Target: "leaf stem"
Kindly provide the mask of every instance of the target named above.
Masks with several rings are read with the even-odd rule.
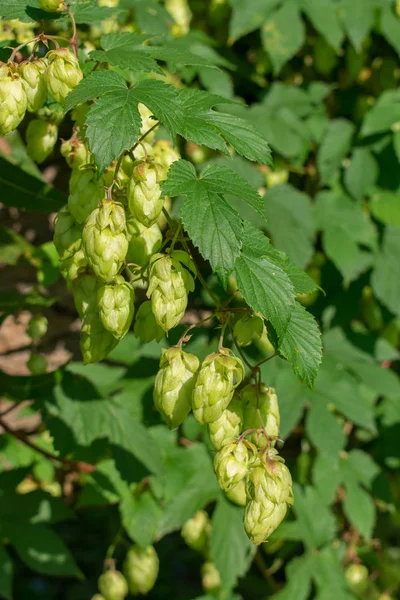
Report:
[[[217,318],[215,314],[212,314],[207,317],[203,319],[202,319],[186,328],[184,332],[176,345],[181,348],[183,343],[184,343],[188,333],[193,329],[213,318]]]
[[[141,136],[129,151],[130,152],[134,152],[134,151],[141,142],[145,139],[147,135],[155,129],[159,124],[158,120],[154,125]]]

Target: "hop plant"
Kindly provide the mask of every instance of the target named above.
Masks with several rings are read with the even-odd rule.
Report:
[[[160,368],[156,376],[153,395],[154,403],[158,411],[160,412],[171,428],[176,428],[184,421],[191,408],[191,399],[195,381],[196,374],[199,366],[199,359],[193,354],[183,352],[178,346],[161,350]]]
[[[127,581],[121,572],[114,570],[108,570],[99,577],[98,583],[98,587],[101,594],[106,600],[123,600],[129,593]]]
[[[369,584],[369,574],[368,570],[366,566],[361,564],[352,564],[345,570],[345,578],[349,588],[357,595],[363,596],[368,588]]]
[[[189,31],[190,22],[192,17],[192,14],[188,4],[187,0],[166,0],[165,5],[166,10],[171,14],[174,19],[175,23],[173,27],[171,28],[171,32],[174,36],[178,37],[186,35]]]
[[[128,583],[130,593],[134,595],[147,594],[153,588],[158,575],[159,567],[159,560],[156,552],[153,546],[149,546],[143,550],[138,545],[134,545],[127,553],[124,563],[123,571]]]
[[[28,360],[26,364],[30,372],[34,375],[38,375],[46,373],[47,367],[47,363],[46,359],[43,355],[32,352],[30,355]]]
[[[214,470],[216,474],[219,485],[224,491],[228,491],[237,485],[247,474],[249,459],[249,452],[244,442],[235,442],[225,446],[215,455],[214,462]]]
[[[247,535],[254,544],[258,545],[266,541],[273,532],[280,524],[286,515],[287,507],[285,503],[279,504],[275,504],[264,497],[263,501],[249,501],[246,506],[244,517],[244,525]]]
[[[71,213],[77,223],[84,223],[90,214],[97,208],[99,204],[104,198],[104,183],[102,178],[96,179],[95,171],[91,168],[83,168],[73,170],[70,178],[69,189],[70,193],[68,199],[68,206]]]
[[[237,342],[241,346],[246,346],[250,344],[254,338],[260,339],[262,335],[264,327],[264,323],[262,318],[255,314],[247,314],[237,320],[234,326],[233,334]]]
[[[153,118],[153,113],[143,104],[139,102],[138,107],[142,122],[141,129],[140,131],[141,135],[147,134],[146,137],[146,142],[151,142],[154,138],[157,130],[156,126],[150,133],[147,133],[149,130],[157,124],[157,120]]]
[[[138,310],[134,327],[134,335],[144,343],[149,343],[154,340],[158,342],[164,337],[164,329],[158,325],[154,315],[150,301],[145,301],[140,306]]]
[[[247,501],[246,487],[245,480],[241,480],[238,484],[233,487],[225,492],[228,499],[232,502],[240,506],[245,506]]]
[[[74,280],[72,287],[75,306],[78,313],[81,319],[84,319],[87,313],[92,313],[97,311],[98,307],[97,297],[101,283],[93,274],[85,273]]]
[[[89,364],[103,360],[115,347],[118,343],[118,339],[110,332],[105,329],[97,313],[88,312],[85,317],[81,329],[80,346],[84,364]]]
[[[29,321],[26,333],[31,339],[35,340],[39,339],[44,336],[47,332],[48,326],[48,321],[46,317],[42,315],[38,314],[33,316]]]
[[[99,594],[94,594],[96,595],[92,596],[91,600],[106,600],[103,595]]]
[[[72,257],[80,248],[82,244],[82,227],[76,224],[70,212],[66,206],[58,214],[54,223],[54,234],[53,241],[61,260],[63,261]]]
[[[141,162],[134,167],[128,188],[128,198],[129,208],[133,216],[146,227],[151,227],[157,220],[163,208],[163,199],[161,196],[161,188],[159,183],[162,179],[163,173],[163,168],[155,163],[145,162]]]
[[[68,48],[58,48],[47,53],[48,67],[45,74],[47,87],[54,99],[58,102],[63,105],[66,97],[73,88],[79,83],[83,76],[82,72],[79,66],[78,60],[74,54]]]
[[[68,285],[72,285],[72,283],[81,273],[85,271],[88,265],[88,262],[83,248],[80,248],[70,257],[66,259],[61,262],[61,272],[62,276],[66,279]]]
[[[44,105],[47,95],[47,88],[45,78],[45,72],[48,65],[46,58],[40,58],[30,61],[24,61],[19,66],[19,72],[27,100],[27,110],[30,112],[36,112]]]
[[[149,228],[144,225],[133,217],[129,217],[127,220],[127,227],[128,249],[126,257],[127,262],[142,266],[147,265],[152,255],[154,255],[160,249],[162,242],[162,234],[159,227],[156,223]]]
[[[13,67],[0,62],[0,135],[5,136],[17,128],[24,117],[27,106],[27,99],[23,84],[20,76]]]
[[[213,593],[218,592],[221,586],[221,578],[219,573],[215,565],[210,561],[208,561],[203,564],[201,568],[202,584],[204,590],[208,593]]]
[[[152,154],[154,159],[157,163],[163,167],[164,171],[164,178],[168,170],[172,163],[180,159],[180,154],[173,148],[172,143],[166,140],[157,140],[152,149]]]
[[[101,279],[107,282],[111,281],[118,273],[126,256],[128,246],[128,242],[126,236],[126,227],[125,214],[122,207],[109,201],[105,201],[100,208],[94,210],[89,216],[83,230],[83,243],[86,256],[89,263],[95,274]]]
[[[190,260],[187,254],[182,252],[172,252],[170,256],[158,254],[154,255],[151,261],[149,284],[147,295],[151,300],[153,313],[158,324],[162,327],[164,331],[168,331],[178,325],[185,312],[188,300],[188,293],[194,290],[194,281],[192,276],[182,263],[188,259]],[[193,270],[195,269],[191,262],[187,262],[188,266]]]
[[[243,404],[243,427],[245,430],[250,429],[258,429],[263,426],[267,433],[272,438],[276,438],[279,436],[280,416],[277,396],[273,388],[268,388],[263,384],[257,385],[253,384],[249,384],[242,389],[240,393]],[[247,439],[261,448],[265,446],[268,442],[273,446],[277,441],[272,439],[267,440],[264,434],[258,434],[254,432],[248,435]]]
[[[203,362],[201,366],[193,393],[192,403],[193,413],[197,421],[202,424],[207,423],[211,423],[220,418],[223,412],[228,406],[232,399],[235,389],[241,382],[244,376],[244,368],[240,359],[234,355],[232,351],[222,347],[218,352],[208,355]]]
[[[63,157],[65,158],[68,165],[71,169],[77,169],[84,165],[89,164],[90,160],[90,152],[86,144],[77,136],[74,136],[70,139],[64,141],[61,145],[60,151]]]
[[[242,404],[239,399],[233,398],[229,405],[222,413],[220,417],[208,425],[208,428],[210,440],[213,446],[217,450],[221,450],[226,445],[232,442],[240,433],[242,428],[243,414]]]
[[[119,340],[126,335],[132,323],[134,312],[134,303],[135,295],[133,287],[121,276],[117,276],[112,284],[104,285],[97,292],[98,306],[100,319],[105,329],[110,332]]]
[[[181,530],[181,534],[186,544],[192,549],[198,552],[205,553],[208,547],[211,530],[211,523],[208,515],[204,510],[200,510],[190,519],[186,521]]]
[[[55,123],[38,119],[34,119],[29,124],[26,131],[27,151],[31,159],[40,164],[51,154],[57,141],[58,133],[58,129]]]
[[[43,10],[51,12],[62,11],[64,8],[64,1],[56,0],[38,0],[40,5]]]

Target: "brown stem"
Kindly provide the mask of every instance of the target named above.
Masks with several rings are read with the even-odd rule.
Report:
[[[77,56],[78,52],[77,51],[77,31],[75,19],[73,14],[69,8],[68,12],[68,16],[70,17],[72,25],[73,32],[70,40],[70,44],[72,48],[75,55]]]
[[[216,315],[212,314],[207,317],[187,327],[179,340],[177,344],[178,347],[182,347],[182,345],[185,341],[186,337],[189,332],[190,331],[196,327],[213,318],[216,318]]]
[[[159,125],[158,120],[154,125],[141,136],[130,150],[129,152],[134,152],[134,151],[141,142],[145,139],[147,135],[151,132]]]
[[[90,473],[95,470],[95,466],[88,463],[68,459],[61,457],[42,449],[28,439],[24,434],[9,427],[7,423],[0,417],[0,425],[6,433],[10,435],[39,454],[50,460],[59,462],[70,469],[72,469],[79,472]]]
[[[274,353],[274,354],[269,357],[265,359],[264,359],[255,365],[252,369],[252,371],[254,371],[258,370],[261,365],[278,356],[277,352]]]
[[[15,403],[13,404],[12,404],[2,412],[0,414],[0,418],[2,418],[11,412],[15,409],[19,407],[20,405],[19,403]]]

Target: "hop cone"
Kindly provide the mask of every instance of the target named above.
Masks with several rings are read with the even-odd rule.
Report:
[[[51,12],[60,11],[62,10],[64,6],[64,2],[59,0],[38,0],[40,5],[43,10]]]
[[[165,331],[168,331],[177,325],[183,316],[187,305],[188,297],[188,292],[194,290],[194,281],[192,275],[182,265],[181,261],[176,258],[173,252],[170,256],[164,255],[155,255],[151,265],[149,285],[147,292],[147,296],[151,299],[153,312],[157,322]]]
[[[104,573],[99,577],[98,584],[98,588],[105,600],[123,600],[127,596],[129,591],[127,581],[120,571],[109,570]]]
[[[161,189],[159,183],[162,171],[162,167],[154,163],[142,162],[135,166],[128,188],[128,196],[129,208],[133,216],[145,226],[150,227],[156,222],[163,208],[163,199],[161,196]]]
[[[283,520],[287,511],[287,506],[285,503],[279,504],[274,504],[265,497],[262,502],[253,500],[248,502],[245,509],[244,520],[244,524],[245,530],[248,536],[253,543],[258,545],[266,541],[267,539],[280,524]]]
[[[228,407],[224,410],[219,418],[208,425],[210,440],[213,446],[217,450],[221,450],[226,445],[234,441],[235,438],[238,437],[242,429],[243,413],[242,403],[237,399],[233,398]]]
[[[219,485],[224,491],[228,491],[237,485],[247,474],[249,458],[249,454],[246,445],[242,442],[236,443],[234,442],[223,447],[221,451],[216,454],[214,460],[214,470],[216,474]]]
[[[134,312],[134,301],[135,295],[133,287],[121,276],[117,276],[113,284],[103,285],[98,292],[98,306],[100,319],[104,327],[114,335],[118,340],[126,335],[132,323]]]
[[[82,244],[82,227],[76,224],[67,207],[64,207],[64,209],[58,213],[54,223],[54,234],[53,241],[61,260],[65,260],[71,258],[80,248]]]
[[[68,199],[68,206],[70,211],[77,223],[84,223],[88,217],[98,206],[103,199],[105,194],[104,189],[104,184],[102,179],[96,180],[95,172],[90,169],[73,169],[69,184],[69,189],[70,193]]]
[[[129,182],[129,178],[122,168],[119,168],[117,174],[116,171],[117,161],[115,161],[108,167],[107,167],[103,173],[103,177],[105,186],[108,187],[115,181],[117,187],[120,188],[126,187]]]
[[[129,217],[127,221],[128,250],[126,258],[127,262],[136,264],[140,266],[145,266],[149,261],[152,255],[156,253],[161,246],[162,242],[162,234],[158,225],[155,224],[150,227],[146,227],[139,221],[132,217]]]
[[[154,144],[152,153],[155,161],[164,168],[164,178],[168,170],[172,163],[180,159],[180,154],[175,150],[170,142],[166,140],[159,140]]]
[[[243,426],[244,430],[256,428],[260,428],[262,424],[271,438],[278,437],[279,435],[280,416],[277,396],[273,388],[267,388],[264,384],[258,385],[249,384],[241,390],[241,396],[244,407],[243,410]],[[265,446],[267,442],[265,435],[259,435],[255,432],[247,436],[247,439],[261,448]],[[269,440],[270,445],[275,445],[276,440]]]
[[[365,593],[369,586],[369,574],[368,570],[366,566],[362,564],[352,564],[345,570],[345,578],[349,588],[357,595],[362,598],[365,597]]]
[[[161,350],[160,368],[156,376],[153,395],[154,403],[157,409],[165,419],[170,427],[174,428],[180,425],[185,419],[191,408],[191,399],[195,381],[196,374],[199,366],[199,360],[195,355],[184,352],[179,347],[173,347]]]
[[[48,321],[46,317],[42,315],[34,315],[30,320],[26,331],[29,337],[30,337],[34,340],[38,339],[42,337],[46,334],[48,327]]]
[[[44,58],[28,61],[24,61],[19,66],[19,72],[21,77],[21,81],[27,98],[27,110],[30,112],[36,112],[42,107],[45,102],[47,95],[47,88],[45,80],[45,71],[47,67],[47,60]]]
[[[85,317],[81,329],[80,346],[84,364],[94,363],[103,360],[114,348],[118,344],[118,340],[108,331],[104,327],[99,316],[95,313],[89,312]]]
[[[184,540],[189,547],[194,550],[203,553],[207,550],[211,529],[211,524],[208,515],[204,510],[199,510],[192,518],[185,522],[184,526],[182,527],[181,534]]]
[[[160,341],[164,335],[164,331],[158,324],[153,313],[151,303],[149,300],[141,304],[138,310],[134,327],[134,335],[144,343],[149,343],[153,340]]]
[[[229,490],[225,492],[228,499],[232,502],[240,506],[245,506],[247,501],[246,486],[245,481],[241,480],[239,483]]]
[[[65,158],[68,165],[71,169],[77,169],[84,165],[89,164],[90,160],[90,152],[85,143],[79,138],[75,137],[65,141],[61,145],[60,151],[63,157]]]
[[[208,561],[203,564],[201,568],[202,584],[204,591],[211,593],[217,592],[221,586],[221,581],[220,574],[212,561]]]
[[[23,84],[19,75],[6,65],[0,62],[0,135],[5,136],[17,128],[24,117],[27,106],[27,99]]]
[[[71,257],[66,259],[61,262],[61,272],[62,276],[66,279],[68,285],[71,285],[74,279],[87,268],[88,264],[84,250],[81,248],[74,253]]]
[[[140,133],[143,135],[153,127],[157,122],[157,120],[152,118],[154,114],[143,104],[139,102],[138,107],[142,122]],[[151,142],[154,138],[157,130],[155,127],[151,133],[147,134],[145,138],[147,142]]]
[[[159,562],[157,554],[153,546],[149,546],[144,550],[135,544],[127,553],[123,569],[125,576],[128,582],[130,593],[134,595],[147,594],[153,588],[158,575],[159,567]]]
[[[56,101],[63,105],[66,97],[71,90],[78,85],[83,76],[82,72],[79,66],[78,60],[74,54],[67,48],[61,48],[47,52],[48,66],[46,73],[46,81],[48,90]]]
[[[128,244],[126,236],[126,229],[125,214],[123,208],[111,202],[105,201],[100,208],[94,210],[87,219],[83,232],[83,243],[88,262],[95,273],[99,278],[107,282],[111,281],[118,273],[126,256]]]
[[[96,312],[98,308],[97,297],[98,292],[101,282],[93,275],[85,273],[78,277],[73,283],[72,288],[74,301],[76,309],[81,319],[84,319],[87,313],[91,313]]]
[[[26,364],[30,372],[34,375],[38,375],[46,373],[47,367],[47,362],[45,357],[40,354],[34,353],[32,352],[30,355],[28,360]]]
[[[233,334],[236,339],[237,343],[241,346],[246,346],[250,344],[254,337],[259,339],[262,335],[264,327],[264,323],[262,318],[255,314],[246,314],[246,315],[237,320],[234,326]]]
[[[54,123],[38,119],[34,119],[29,124],[26,131],[27,151],[31,159],[40,164],[50,155],[56,143],[58,135],[58,128]]]
[[[92,596],[91,600],[106,600],[104,596],[100,594],[94,594],[96,595]]]
[[[235,388],[240,384],[244,376],[244,368],[242,362],[229,349],[221,348],[218,352],[208,355],[203,362],[201,366],[193,393],[192,406],[194,415],[197,421],[202,424],[207,423],[211,423],[220,418],[223,412],[228,406],[233,396]]]

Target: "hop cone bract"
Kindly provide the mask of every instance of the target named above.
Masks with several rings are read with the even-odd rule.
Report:
[[[249,453],[246,445],[242,442],[235,443],[235,442],[225,446],[215,455],[214,462],[214,468],[219,485],[224,491],[228,491],[237,485],[247,474],[249,458]]]
[[[99,578],[98,583],[98,587],[105,600],[123,600],[127,596],[128,592],[128,585],[126,580],[120,571],[110,570],[102,574]]]
[[[68,199],[68,206],[71,213],[75,220],[79,223],[84,223],[90,214],[97,208],[99,204],[104,198],[105,193],[104,188],[104,184],[102,179],[97,179],[94,170],[82,168],[80,169],[73,169],[69,184],[69,189],[70,193]]]
[[[240,506],[245,506],[247,501],[246,486],[245,481],[241,480],[238,484],[233,487],[225,492],[228,499],[232,502]]]
[[[84,165],[89,164],[90,158],[90,152],[87,146],[81,139],[77,137],[72,138],[64,141],[61,145],[60,151],[63,157],[65,158],[68,165],[71,169],[77,169]]]
[[[144,550],[135,544],[128,552],[124,564],[123,570],[129,586],[130,593],[134,595],[147,594],[153,588],[158,575],[159,567],[159,562],[157,554],[153,546],[149,546]]]
[[[27,106],[27,98],[20,75],[3,63],[0,62],[0,135],[5,136],[17,128],[24,117]]]
[[[53,241],[61,260],[65,260],[71,258],[80,248],[82,244],[82,226],[76,224],[67,207],[64,207],[58,214],[54,223],[54,234]]]
[[[113,284],[103,285],[98,292],[98,306],[100,319],[104,327],[109,331],[119,340],[126,335],[132,323],[134,312],[134,303],[135,295],[133,287],[121,276],[117,276]]]
[[[86,314],[81,330],[80,346],[84,364],[94,363],[103,360],[114,348],[118,344],[118,340],[108,331],[104,327],[99,317],[96,313],[90,312]]]
[[[239,399],[233,398],[228,407],[224,410],[219,418],[209,424],[208,429],[211,443],[216,450],[221,450],[222,447],[233,441],[240,433],[242,428],[243,414],[242,404]]]
[[[30,61],[24,61],[19,66],[19,71],[27,100],[27,110],[30,112],[37,112],[43,105],[47,96],[47,88],[45,78],[45,72],[48,64],[46,58],[41,58]]]
[[[27,151],[31,159],[40,164],[50,155],[57,141],[58,133],[58,128],[54,123],[38,119],[34,119],[29,124],[26,131]]]
[[[264,325],[263,319],[259,316],[255,314],[247,314],[237,320],[234,326],[233,334],[236,339],[237,343],[241,346],[245,346],[249,345],[254,338],[258,338],[258,339],[262,336]]]
[[[133,216],[145,226],[150,227],[156,222],[163,208],[163,199],[161,196],[161,188],[159,183],[162,172],[162,167],[154,163],[142,162],[135,166],[128,188],[128,196],[129,208]]]
[[[149,261],[152,255],[158,251],[162,243],[162,234],[159,227],[156,223],[149,228],[144,225],[133,217],[129,217],[127,220],[127,226],[128,248],[126,259],[128,263],[133,263],[144,267]]]
[[[101,283],[93,274],[84,273],[74,280],[72,287],[74,301],[76,309],[81,319],[84,319],[87,313],[92,312],[96,312],[98,309],[97,296],[100,285],[101,287]]]
[[[83,76],[82,72],[79,66],[78,60],[74,54],[67,48],[58,48],[47,53],[48,67],[45,74],[47,87],[53,97],[58,103],[63,104],[66,97],[73,88],[77,86]]]
[[[268,435],[275,439],[279,436],[280,416],[277,396],[273,388],[268,388],[263,384],[257,385],[253,384],[249,384],[242,389],[240,393],[243,404],[243,427],[245,430],[255,428],[259,429],[263,425]],[[261,448],[268,444],[264,434],[254,433],[248,434],[247,439]],[[276,440],[269,440],[270,445],[275,445]]]

